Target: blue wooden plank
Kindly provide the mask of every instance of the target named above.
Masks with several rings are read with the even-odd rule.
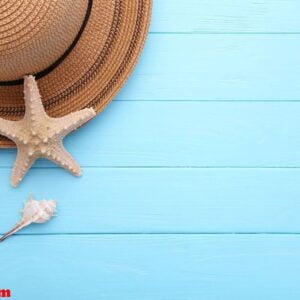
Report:
[[[300,40],[298,35],[225,35],[219,34],[209,35],[188,35],[167,34],[163,35],[154,35],[150,36],[140,63],[130,81],[118,96],[117,100],[255,100],[259,101],[268,100],[300,100],[300,88],[298,80],[300,76],[300,58],[299,54],[300,48]]]
[[[245,33],[262,32],[300,32],[300,20],[297,13],[300,9],[300,5],[299,1],[293,0],[261,0],[257,1],[251,0],[236,1],[230,0],[224,0],[220,1],[214,0],[187,0],[183,1],[165,0],[154,0],[153,19],[152,21],[151,32],[191,32],[195,33],[212,32],[241,32]]]
[[[32,226],[21,232],[25,234],[40,233],[177,233],[209,233],[213,232],[272,233],[276,232],[285,233],[300,233],[300,184],[300,169],[173,169],[149,168],[99,169],[89,168],[84,170],[84,176],[80,179],[74,178],[62,170],[54,169],[34,169],[17,190],[9,187],[7,180],[9,170],[1,170],[0,182],[1,194],[0,209],[1,213],[0,224],[0,232],[7,231],[17,222],[22,205],[22,201],[26,200],[32,191],[38,199],[47,198],[58,199],[58,217],[47,224]]]
[[[300,274],[300,237],[293,235],[284,236],[272,235],[243,235],[145,235],[63,236],[29,236],[15,237],[0,245],[1,269],[1,288],[11,288],[14,300],[25,299],[39,300],[58,299],[154,300],[163,300],[167,299],[178,300],[187,299],[191,300],[208,299],[212,300],[223,299],[229,300],[250,299],[280,299],[298,300],[300,296],[299,278]]]
[[[300,102],[287,103],[283,102],[229,102],[225,103],[211,102],[126,102],[119,101],[114,103],[100,116],[76,132],[66,140],[66,146],[74,155],[83,166],[167,166],[228,167],[300,167],[300,138],[299,134]],[[0,166],[12,166],[15,155],[15,150],[0,150]],[[54,166],[53,164],[40,161],[37,166]]]

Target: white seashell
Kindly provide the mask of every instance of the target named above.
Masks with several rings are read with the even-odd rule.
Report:
[[[7,238],[23,228],[31,224],[32,223],[44,223],[50,220],[54,215],[56,211],[56,206],[57,202],[54,200],[43,200],[39,201],[35,200],[31,195],[29,202],[25,203],[24,208],[22,214],[22,218],[20,221],[15,227],[0,238],[0,242],[4,241]]]

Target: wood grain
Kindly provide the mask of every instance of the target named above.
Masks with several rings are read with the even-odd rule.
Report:
[[[30,226],[21,234],[98,233],[237,233],[300,233],[300,203],[299,199],[300,189],[300,169],[190,169],[132,168],[110,169],[89,168],[84,170],[85,175],[80,179],[75,178],[60,169],[36,169],[31,171],[24,183],[17,190],[10,188],[8,184],[9,170],[1,170],[0,186],[2,195],[6,195],[0,202],[0,233],[9,230],[17,221],[19,217],[17,212],[21,210],[23,202],[32,191],[37,199],[53,198],[58,200],[58,217],[46,224]]]
[[[228,35],[219,34],[191,35],[164,34],[150,36],[144,53],[140,62],[129,82],[116,99],[121,100],[196,100],[241,100],[248,101],[252,100],[261,101],[270,100],[275,101],[300,100],[300,87],[299,83],[300,69],[300,58],[299,54],[300,46],[300,38],[296,35],[261,35],[257,34],[249,35],[232,34]]]
[[[187,0],[183,1],[165,0],[154,0],[154,5],[153,18],[151,32],[201,33],[228,33],[232,32],[251,33],[255,32],[266,33],[273,33],[284,32],[291,33],[300,32],[300,21],[297,13],[300,9],[300,3],[296,0],[261,0],[257,1],[251,0],[244,0],[240,1],[236,0]]]
[[[275,235],[248,235],[244,236],[230,235],[104,235],[80,235],[70,236],[63,235],[59,236],[40,236],[14,237],[0,245],[1,269],[1,286],[12,288],[13,299],[41,299],[41,294],[44,300],[61,299],[103,299],[107,300],[132,299],[160,300],[205,299],[281,299],[298,300],[300,296],[299,285],[300,268],[298,262],[300,258],[300,237],[296,235],[281,236]]]
[[[185,167],[300,167],[300,139],[299,135],[300,103],[296,102],[287,103],[281,102],[230,102],[226,103],[212,102],[121,102],[113,102],[110,107],[100,116],[75,133],[66,140],[66,147],[78,160],[82,166],[95,167],[142,167],[147,166],[172,167],[176,166]],[[15,150],[1,150],[0,166],[12,167],[15,155]],[[51,162],[41,161],[35,166],[40,167],[55,167]]]

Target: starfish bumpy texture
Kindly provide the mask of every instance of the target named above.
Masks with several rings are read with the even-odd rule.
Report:
[[[17,186],[24,177],[34,162],[39,158],[45,158],[54,162],[77,176],[81,176],[81,168],[71,155],[64,148],[62,141],[65,136],[93,118],[96,114],[93,108],[88,108],[72,113],[60,118],[53,118],[47,115],[43,106],[37,83],[32,75],[24,77],[25,114],[23,119],[18,121],[12,121],[0,118],[0,134],[14,141],[17,147],[18,151],[16,160],[12,175],[11,182],[13,186]]]

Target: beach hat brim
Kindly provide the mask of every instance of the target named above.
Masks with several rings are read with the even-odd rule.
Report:
[[[148,31],[151,14],[151,0],[89,0],[89,3],[83,25],[70,48],[54,65],[36,75],[44,106],[48,114],[53,117],[60,117],[74,111],[89,107],[93,107],[98,114],[108,105],[127,80],[138,60],[143,48]],[[25,111],[24,106],[22,80],[0,84],[0,117],[12,120],[22,119]],[[14,143],[7,138],[0,136],[0,148],[15,147]]]

